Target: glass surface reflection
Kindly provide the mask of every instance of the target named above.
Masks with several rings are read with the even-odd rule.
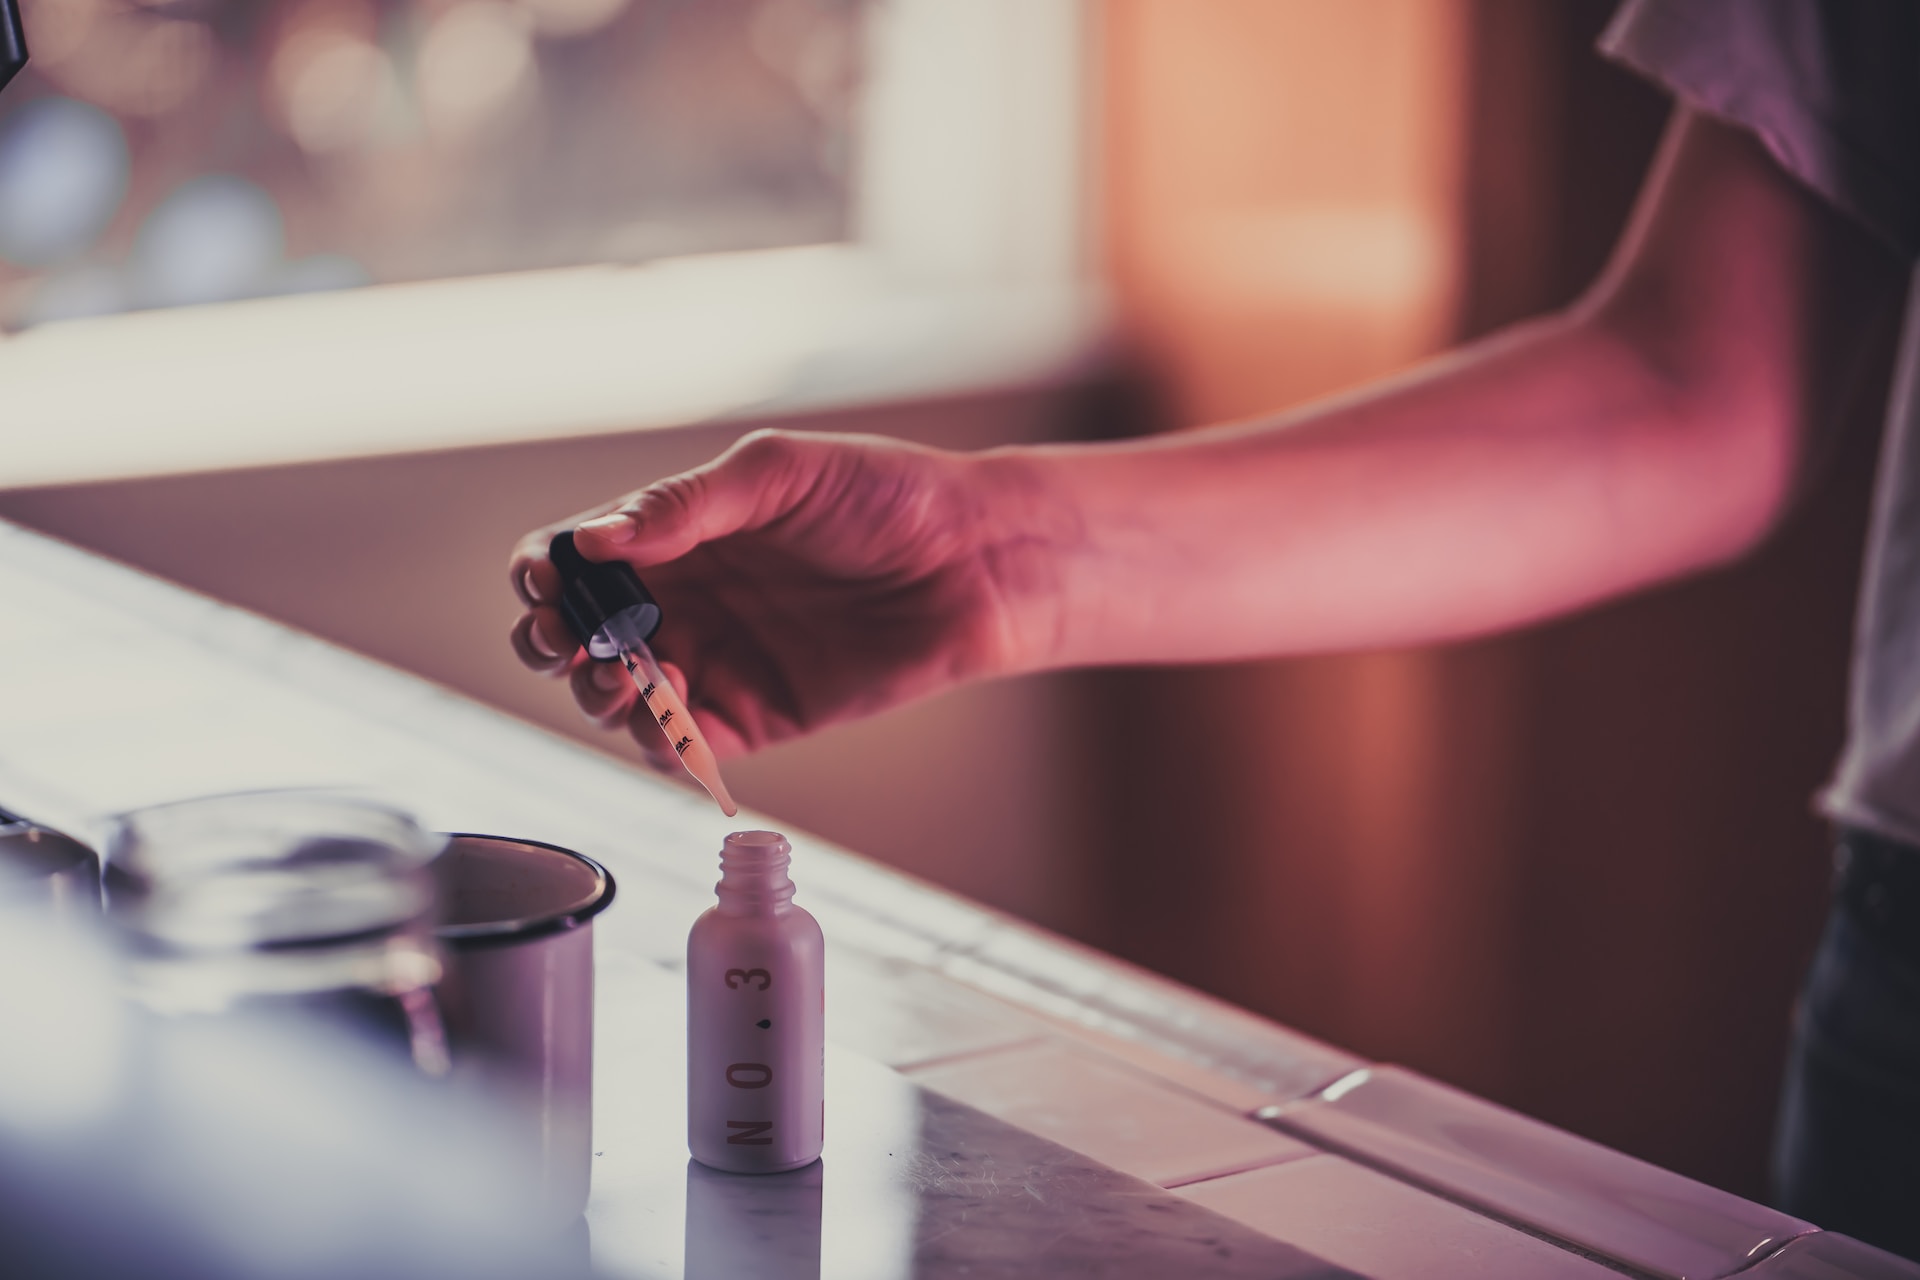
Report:
[[[339,1032],[398,1051],[428,1076],[444,1076],[449,1068],[444,1028],[431,991],[442,969],[432,932],[432,887],[424,870],[446,839],[423,831],[409,815],[361,797],[312,789],[210,796],[136,810],[117,819],[103,873],[110,918],[120,939],[133,997],[155,1012],[170,1015],[240,1015],[271,1020],[292,1016],[328,1021]]]
[[[778,1277],[782,1280],[818,1280],[821,1274],[823,1160],[787,1173],[767,1175],[728,1175],[691,1160],[687,1162],[685,1280],[739,1280],[743,1277]]]
[[[856,1052],[828,1046],[826,1152],[821,1163],[784,1175],[730,1176],[688,1165],[685,1102],[684,976],[621,953],[640,917],[610,913],[597,960],[594,1178],[588,1211],[595,1274],[614,1278],[831,1277],[836,1280],[935,1280],[982,1275],[1097,1274],[1115,1277],[1323,1280],[1348,1274],[1324,1260],[931,1090]],[[829,987],[839,966],[859,961],[830,954]]]
[[[828,1153],[824,1161],[789,1174],[731,1177],[688,1164],[685,1109],[684,988],[680,980],[649,965],[625,963],[604,946],[597,959],[597,993],[594,1176],[589,1212],[595,1273],[606,1277],[828,1276],[838,1280],[901,1280],[915,1274],[913,1245],[919,1217],[915,1195],[904,1174],[918,1148],[921,1120],[918,1089],[880,1064],[829,1046],[827,1075]]]

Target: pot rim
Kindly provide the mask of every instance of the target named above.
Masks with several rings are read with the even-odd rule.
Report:
[[[563,855],[586,865],[596,875],[596,889],[588,898],[561,911],[514,919],[455,925],[436,925],[434,935],[443,945],[462,950],[512,945],[542,937],[590,927],[592,918],[609,907],[616,894],[616,882],[610,872],[597,860],[563,846],[525,838],[475,832],[446,832],[448,850],[456,840],[473,839],[532,848]]]

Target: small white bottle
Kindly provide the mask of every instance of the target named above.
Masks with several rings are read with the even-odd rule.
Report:
[[[822,1154],[824,1123],[824,941],[818,924],[808,912],[793,904],[794,886],[788,874],[791,848],[784,836],[765,830],[727,835],[721,853],[722,877],[716,886],[717,904],[697,919],[688,938],[689,1152],[701,1164],[732,1173],[775,1173],[808,1165]]]

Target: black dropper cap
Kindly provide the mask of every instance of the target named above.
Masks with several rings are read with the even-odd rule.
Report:
[[[662,621],[660,608],[631,566],[622,561],[594,562],[583,557],[575,545],[573,531],[558,533],[549,544],[549,558],[561,577],[562,587],[558,608],[570,630],[593,658],[604,661],[616,657],[620,649],[607,624],[620,618],[625,624],[617,630],[636,634],[643,640],[650,640]]]

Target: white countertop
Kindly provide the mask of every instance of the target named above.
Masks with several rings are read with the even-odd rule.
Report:
[[[0,804],[89,838],[118,810],[196,794],[281,785],[373,785],[442,830],[491,831],[569,845],[604,862],[620,882],[617,903],[595,927],[598,970],[594,1189],[587,1216],[595,1271],[610,1276],[818,1275],[852,1277],[1065,1274],[1128,1276],[1713,1276],[1920,1275],[1861,1245],[1522,1118],[1398,1068],[1377,1066],[793,832],[795,882],[829,938],[829,1143],[820,1167],[771,1179],[730,1179],[689,1167],[684,1142],[681,956],[687,927],[709,900],[720,838],[732,827],[702,797],[403,674],[37,535],[0,524]]]

